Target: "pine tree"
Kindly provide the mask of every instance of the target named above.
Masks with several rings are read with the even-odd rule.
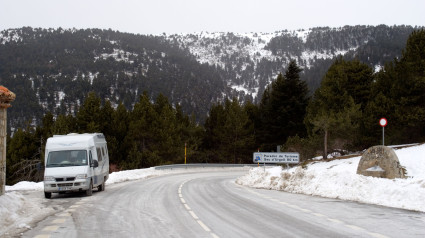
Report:
[[[373,75],[371,70],[368,66],[357,61],[346,61],[341,58],[335,61],[326,74],[322,81],[321,85],[316,91],[312,100],[307,109],[307,114],[304,120],[311,136],[315,133],[321,133],[323,136],[323,155],[326,159],[329,145],[331,145],[331,149],[338,147],[341,149],[358,145],[360,138],[360,131],[362,127],[362,108],[366,107],[369,99],[371,84],[373,80]]]
[[[254,144],[253,123],[249,118],[248,114],[240,104],[238,100],[235,98],[231,101],[227,98],[223,105],[219,104],[212,107],[210,111],[210,115],[207,119],[205,125],[206,130],[205,139],[210,158],[209,157],[209,162],[236,163],[246,162],[246,158],[250,158]]]
[[[225,162],[232,163],[239,163],[243,162],[244,158],[247,158],[247,154],[246,152],[248,149],[248,154],[252,153],[252,149],[254,141],[253,130],[253,123],[250,121],[247,113],[240,104],[236,97],[231,101],[226,99],[225,106],[225,112],[226,118],[223,127],[223,132],[225,132],[222,136],[222,142],[223,148],[227,154],[226,156],[229,160]]]
[[[221,135],[225,133],[223,126],[226,119],[224,106],[220,104],[216,104],[218,105],[213,105],[210,109],[209,115],[206,120],[204,124],[205,130],[205,135],[204,139],[203,146],[207,151],[207,159],[206,157],[207,162],[221,162],[222,156],[222,152],[219,148],[221,147],[223,143]]]
[[[103,123],[101,111],[101,103],[100,99],[94,92],[90,92],[85,100],[83,104],[80,108],[76,116],[77,121],[80,134],[81,133],[89,133],[100,132]]]
[[[108,148],[110,152],[110,157],[111,163],[119,165],[123,161],[124,161],[128,153],[128,149],[125,145],[124,141],[126,136],[128,132],[129,124],[129,113],[123,104],[124,103],[120,103],[115,111],[113,112],[112,119],[110,122],[111,127],[109,133],[107,133],[108,144]]]
[[[57,118],[52,129],[53,133],[53,134],[64,135],[70,133],[77,132],[77,123],[76,118],[75,118],[71,115],[65,116],[67,115],[59,114]]]
[[[389,123],[386,129],[386,141],[389,143],[410,143],[425,140],[425,103],[425,30],[414,31],[410,36],[400,59],[386,65],[384,71],[379,73],[376,81],[373,85],[373,94],[374,98],[368,106],[368,129],[372,131],[376,131],[376,124],[380,117],[386,117]]]
[[[125,137],[124,142],[121,148],[124,148],[125,151],[135,150],[144,155],[148,155],[152,153],[154,149],[153,147],[156,142],[155,138],[153,122],[157,119],[157,115],[149,98],[149,97],[145,91],[142,96],[141,94],[138,101],[135,105],[133,111],[129,115],[129,121],[128,132]],[[149,161],[147,156],[142,156],[142,161],[139,161],[137,168],[140,168],[152,166],[151,162]],[[121,164],[126,164],[125,160],[123,160]],[[126,157],[122,158],[125,159]]]
[[[270,151],[275,149],[277,145],[282,145],[286,141],[288,137],[297,135],[304,136],[306,133],[303,121],[308,103],[308,90],[305,82],[300,80],[299,74],[301,70],[293,59],[288,66],[284,76],[280,73],[277,78],[265,91],[260,104],[259,111],[261,124],[259,130],[258,139],[262,144],[262,150]]]

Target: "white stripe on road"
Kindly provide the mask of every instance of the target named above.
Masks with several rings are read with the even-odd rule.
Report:
[[[202,221],[198,219],[197,221],[198,223],[205,231],[210,232],[212,231],[202,222]]]
[[[200,226],[214,238],[220,238],[216,234],[212,232],[210,228],[203,223],[195,213],[188,205],[183,197],[182,192],[181,192],[183,185],[188,181],[185,181],[179,186],[178,193],[180,199],[182,203],[186,209],[189,213]]]

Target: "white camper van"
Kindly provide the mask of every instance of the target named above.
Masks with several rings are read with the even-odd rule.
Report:
[[[97,187],[99,191],[104,191],[105,187],[105,182],[109,176],[109,161],[107,145],[104,135],[102,133],[84,134],[73,134],[64,135],[55,135],[47,140],[45,152],[44,194],[46,198],[51,198],[52,193],[60,193],[85,191],[86,195],[91,196],[93,187]]]

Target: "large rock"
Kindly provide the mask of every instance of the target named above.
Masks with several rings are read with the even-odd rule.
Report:
[[[397,156],[392,148],[380,145],[382,146],[375,146],[368,149],[362,156],[358,166],[357,173],[362,175],[375,177],[392,179],[397,178],[405,178],[405,174],[403,169],[400,164]]]

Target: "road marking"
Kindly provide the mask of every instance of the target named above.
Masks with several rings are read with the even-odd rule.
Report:
[[[55,231],[60,227],[58,226],[47,226],[42,230],[45,231]]]
[[[389,237],[378,233],[368,232],[367,233],[373,237],[378,238],[389,238]]]
[[[281,204],[288,205],[288,203],[284,202],[280,202]]]
[[[311,213],[314,215],[320,217],[327,217],[325,215],[318,213]]]
[[[312,211],[308,209],[300,208],[300,210],[306,213],[312,213]]]
[[[199,219],[193,211],[189,211],[189,212],[195,220]]]
[[[339,220],[335,219],[328,218],[327,220],[332,221],[332,222],[342,224],[343,222]]]
[[[215,235],[217,234],[211,233],[212,237],[215,238],[219,238],[219,236]]]
[[[291,204],[288,204],[289,207],[299,210],[301,209],[299,206]]]
[[[65,223],[66,219],[56,219],[52,221],[52,224],[60,224]]]
[[[42,235],[38,235],[33,238],[50,238],[50,233],[49,235],[43,234]]]
[[[209,227],[204,224],[195,213],[187,204],[185,201],[181,192],[182,187],[187,181],[185,181],[180,185],[178,193],[181,201],[183,205],[184,205],[186,209],[189,213],[200,226],[214,238],[219,238],[219,236],[218,236],[209,229]],[[189,181],[191,180],[187,180]]]
[[[80,207],[80,205],[73,205],[68,208],[72,208],[71,209]]]
[[[350,225],[346,224],[345,226],[350,228],[354,230],[363,231],[365,231],[365,229],[354,225]]]
[[[205,231],[210,232],[212,231],[202,222],[202,221],[198,219],[197,221],[198,223]]]

